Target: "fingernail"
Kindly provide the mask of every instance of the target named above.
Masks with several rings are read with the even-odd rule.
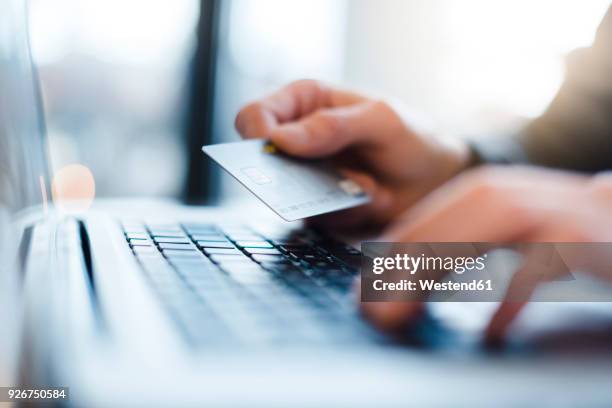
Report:
[[[364,311],[373,319],[385,326],[393,327],[408,321],[412,320],[421,315],[424,309],[422,304],[414,303],[415,304],[407,303],[381,302],[371,302],[363,305]]]
[[[488,350],[495,351],[502,349],[505,344],[505,340],[503,336],[493,335],[486,334],[484,338],[484,342],[483,340],[484,345]]]
[[[503,343],[505,336],[505,332],[504,328],[496,324],[492,324],[487,327],[485,331],[485,338],[487,343]]]

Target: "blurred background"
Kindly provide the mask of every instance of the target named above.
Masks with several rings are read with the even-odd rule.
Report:
[[[543,111],[562,81],[565,55],[575,48],[589,45],[610,1],[606,0],[464,0],[30,0],[30,23],[33,53],[42,79],[53,165],[55,169],[77,161],[89,167],[96,177],[98,197],[133,196],[177,197],[199,202],[247,196],[227,177],[210,167],[199,150],[200,144],[238,140],[232,121],[240,106],[293,79],[318,78],[380,95],[394,96],[430,116],[440,130],[454,135],[473,134],[491,135],[514,127]]]

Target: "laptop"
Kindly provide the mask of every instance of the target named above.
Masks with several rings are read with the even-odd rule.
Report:
[[[471,324],[478,315],[486,318],[479,309],[442,304],[440,317],[454,312],[453,323],[468,322],[466,330],[450,330],[430,320],[413,329],[402,342],[379,333],[360,318],[351,288],[358,271],[360,252],[338,238],[274,219],[265,210],[224,207],[189,208],[170,203],[141,200],[98,201],[91,210],[75,217],[53,206],[44,119],[38,80],[29,52],[25,4],[20,0],[4,0],[0,14],[0,257],[0,317],[2,324],[0,371],[1,385],[69,387],[69,398],[60,405],[93,407],[148,406],[274,407],[299,406],[381,406],[482,405],[486,401],[502,406],[531,405],[535,392],[553,395],[563,401],[576,401],[576,388],[593,401],[606,401],[605,369],[594,363],[596,368],[572,379],[574,388],[562,386],[573,365],[530,363],[526,358],[510,364],[503,359],[492,359],[480,352]]]

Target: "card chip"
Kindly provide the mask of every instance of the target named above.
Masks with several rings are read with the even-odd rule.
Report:
[[[259,185],[269,184],[273,180],[267,176],[260,170],[256,167],[246,167],[241,169],[242,173],[246,175],[250,180]]]

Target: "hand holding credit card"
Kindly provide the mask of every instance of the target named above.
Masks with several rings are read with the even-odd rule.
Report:
[[[292,221],[354,207],[368,203],[370,199],[358,184],[340,175],[329,162],[317,160],[316,161],[293,158],[280,152],[268,142],[263,140],[252,140],[240,142],[205,146],[201,149],[226,171],[236,179],[260,200],[286,221]]]

